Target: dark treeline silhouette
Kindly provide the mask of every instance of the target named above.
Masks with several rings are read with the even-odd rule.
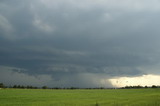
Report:
[[[15,85],[13,86],[8,87],[10,88],[14,88],[25,89],[37,89],[39,87],[27,86],[19,85]]]
[[[137,85],[139,86],[126,86],[121,88],[124,89],[132,89],[145,88],[160,88],[160,86],[153,85],[151,86],[143,86]]]
[[[5,88],[5,85],[2,83],[0,83],[0,88]]]
[[[160,88],[160,86],[153,85],[151,86],[139,86],[141,85],[135,86],[128,86],[116,88],[108,88],[100,87],[90,88],[86,88],[72,87],[53,87],[53,88],[45,86],[40,87],[30,86],[16,85],[10,86],[6,86],[2,83],[0,83],[0,88],[9,88],[24,89],[72,89],[70,90],[77,89],[133,89],[148,88]]]

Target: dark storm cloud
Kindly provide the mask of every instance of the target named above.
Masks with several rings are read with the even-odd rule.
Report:
[[[42,85],[57,86],[81,86],[87,87],[102,86],[102,80],[111,78],[117,76],[132,76],[155,73],[159,75],[158,67],[160,62],[159,59],[159,49],[160,45],[159,40],[160,39],[159,34],[160,33],[158,21],[160,17],[159,11],[160,11],[159,5],[160,5],[159,1],[153,0],[153,2],[142,0],[141,1],[135,0],[128,0],[130,1],[122,0],[121,2],[117,0],[101,0],[97,1],[85,0],[68,0],[70,1],[62,0],[29,0],[25,1],[16,0],[12,1],[6,0],[2,0],[0,3],[0,59],[1,77],[0,81],[12,84],[3,76],[13,76],[10,80],[15,80],[15,83],[19,83],[20,78],[15,76],[24,76],[24,84],[27,84],[31,81],[27,79],[29,78],[33,79],[38,86]],[[145,71],[146,68],[151,69],[153,71],[147,70]],[[106,85],[111,86],[107,81]],[[21,72],[16,70],[21,68]]]

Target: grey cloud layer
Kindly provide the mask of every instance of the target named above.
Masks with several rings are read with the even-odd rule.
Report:
[[[105,78],[109,78],[117,76],[129,76],[155,73],[159,74],[158,68],[160,49],[159,36],[160,30],[159,30],[160,6],[160,2],[156,0],[151,1],[147,0],[124,0],[120,1],[116,0],[68,0],[70,1],[62,0],[29,0],[25,1],[15,0],[14,1],[2,0],[0,3],[0,65],[3,67],[11,67],[22,68],[28,71],[22,72],[27,77],[33,76],[48,75],[52,81],[52,77],[62,82],[61,86],[66,86],[70,81],[70,86],[98,86],[99,81]],[[50,86],[53,85],[49,82],[45,82]],[[79,77],[75,80],[72,80],[71,76],[74,78]],[[153,70],[146,70],[145,72],[146,67]],[[98,82],[91,83],[95,80],[98,80]],[[6,81],[4,77],[1,81]],[[58,87],[58,82],[54,82]],[[96,79],[92,78],[97,75]],[[84,77],[85,81],[80,78]],[[7,71],[8,75],[11,72]],[[4,74],[1,70],[0,73]],[[20,80],[15,78],[16,81]],[[66,85],[65,82],[69,81]],[[106,77],[102,76],[106,74]],[[75,84],[79,82],[79,85]],[[109,86],[112,86],[108,83]]]

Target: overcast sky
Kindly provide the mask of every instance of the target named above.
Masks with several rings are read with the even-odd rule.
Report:
[[[52,87],[69,87],[73,86],[78,87],[110,87],[115,86],[108,80],[121,77],[133,77],[138,78],[139,76],[150,75],[160,75],[160,7],[160,0],[0,0],[0,82],[10,85],[18,84],[25,85],[42,86],[44,85]]]

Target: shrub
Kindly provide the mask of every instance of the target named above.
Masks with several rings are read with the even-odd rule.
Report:
[[[5,88],[4,84],[2,83],[0,83],[0,88]]]

